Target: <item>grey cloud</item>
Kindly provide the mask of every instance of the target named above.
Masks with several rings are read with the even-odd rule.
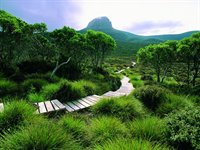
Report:
[[[142,22],[134,24],[132,27],[126,29],[133,32],[134,33],[143,34],[150,31],[154,31],[155,33],[155,31],[159,32],[159,30],[166,29],[172,30],[173,29],[177,27],[179,27],[183,25],[179,22],[168,21],[162,22],[144,21],[146,22]]]

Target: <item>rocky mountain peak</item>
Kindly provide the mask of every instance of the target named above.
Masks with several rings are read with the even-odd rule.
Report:
[[[87,27],[87,28],[96,30],[107,29],[112,29],[112,24],[110,20],[106,17],[100,17],[96,18],[89,22],[89,23]]]

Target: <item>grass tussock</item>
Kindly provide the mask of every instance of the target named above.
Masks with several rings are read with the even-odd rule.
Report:
[[[42,122],[35,124],[33,124],[27,127],[23,127],[19,130],[11,134],[8,133],[4,135],[0,141],[0,149],[10,149],[27,150],[31,149],[38,150],[60,149],[79,150],[80,146],[73,140],[69,134],[64,133],[61,127],[54,123],[50,121],[42,121]]]
[[[117,118],[109,117],[100,117],[92,120],[90,125],[87,127],[88,137],[90,140],[92,144],[102,143],[107,141],[108,140],[119,137],[123,137],[128,136],[128,131],[124,124],[119,120]]]
[[[142,101],[143,104],[148,108],[153,111],[154,111],[158,108],[161,103],[165,102],[166,98],[166,93],[170,93],[169,91],[163,88],[158,86],[153,85],[151,86],[144,86],[137,89],[135,89],[133,93],[136,98]]]
[[[0,114],[0,133],[7,131],[9,131],[9,132],[14,129],[19,127],[20,126],[24,125],[32,120],[34,120],[35,116],[34,111],[35,111],[34,107],[33,107],[27,103],[23,101],[13,101],[13,102],[5,104],[5,108],[3,112],[1,113]]]
[[[74,116],[70,115],[65,115],[67,116],[64,116],[60,119],[59,123],[67,133],[70,133],[73,137],[75,139],[81,143],[83,144],[81,145],[87,146],[89,142],[87,140],[86,135],[87,137],[86,130],[86,125],[85,121],[81,120],[83,119],[75,118]]]
[[[169,148],[158,143],[152,143],[148,141],[140,139],[131,139],[121,138],[117,138],[119,139],[111,140],[107,141],[105,144],[101,145],[95,145],[97,146],[93,149],[96,150],[169,150]]]
[[[148,118],[138,119],[134,121],[129,124],[129,127],[132,137],[137,138],[139,138],[152,141],[161,141],[162,139],[163,134],[165,126],[164,121],[157,117],[146,117]]]
[[[91,108],[92,112],[97,115],[101,115],[114,116],[121,119],[123,121],[127,121],[132,120],[136,118],[139,118],[145,115],[145,112],[142,104],[136,99],[130,96],[128,97],[123,96],[125,97],[116,98],[104,99],[100,101],[95,105]]]
[[[164,117],[165,115],[170,113],[175,110],[181,110],[187,107],[191,107],[194,106],[194,102],[192,101],[190,97],[182,95],[178,95],[170,93],[169,93],[167,94],[166,95],[166,101],[160,105],[156,111],[156,113],[160,116]]]

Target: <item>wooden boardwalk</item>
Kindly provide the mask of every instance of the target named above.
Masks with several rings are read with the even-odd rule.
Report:
[[[65,107],[61,102],[56,99],[54,100],[48,101],[36,103],[35,104],[37,108],[36,113],[38,113],[43,114],[48,113],[48,114],[52,112],[65,111]]]
[[[65,104],[64,104],[66,108],[67,112],[71,112],[80,110],[91,106],[95,104],[100,100],[103,98],[110,97],[115,97],[124,96],[130,94],[134,89],[134,88],[130,82],[129,84],[129,78],[124,76],[122,80],[121,81],[121,86],[118,90],[114,91],[111,91],[107,92],[101,96],[96,95],[88,96],[79,100],[71,101],[73,102],[68,102]]]
[[[129,78],[125,76],[124,76],[122,80],[121,81],[121,86],[118,90],[114,91],[111,91],[107,92],[101,96],[95,95],[85,97],[78,100],[73,101],[63,104],[56,99],[56,100],[47,101],[43,102],[35,103],[37,109],[36,113],[44,114],[48,114],[52,112],[64,111],[71,112],[76,111],[87,108],[94,105],[95,104],[100,100],[103,98],[110,97],[115,97],[124,96],[130,94],[134,89],[134,88],[130,82],[129,84]],[[0,103],[0,112],[2,112],[4,108],[3,103]]]

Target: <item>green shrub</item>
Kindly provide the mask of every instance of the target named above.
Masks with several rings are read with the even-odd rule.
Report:
[[[42,94],[36,93],[29,93],[27,97],[29,101],[34,103],[37,102],[42,102],[46,100],[44,96]]]
[[[91,108],[92,112],[95,114],[99,115],[103,115],[114,116],[123,120],[124,121],[128,120],[132,120],[136,118],[144,116],[145,114],[142,104],[136,99],[134,99],[130,97],[122,97],[118,98],[104,99],[100,101]]]
[[[6,131],[6,130],[9,131],[18,127],[21,125],[24,125],[26,122],[31,120],[34,119],[34,113],[35,109],[31,106],[25,102],[23,101],[13,101],[15,102],[7,103],[5,106],[4,112],[0,113],[0,133]]]
[[[186,109],[171,113],[166,117],[166,127],[165,136],[167,141],[172,145],[177,148],[181,150],[183,149],[188,150],[195,149],[199,150],[200,148],[200,107],[188,107]]]
[[[145,106],[151,110],[155,111],[158,106],[163,102],[165,101],[166,97],[166,93],[167,93],[169,92],[165,89],[157,86],[145,86],[134,90],[133,94],[134,94],[135,97],[143,102]]]
[[[119,120],[117,118],[109,117],[102,117],[94,119],[93,119],[91,123],[87,128],[88,133],[88,137],[92,143],[93,144],[103,143],[104,142],[110,139],[112,139],[118,137],[123,137],[128,136],[128,131],[124,124]]]
[[[139,139],[131,139],[119,138],[115,140],[110,140],[105,143],[106,144],[101,145],[97,145],[94,149],[95,150],[168,150],[170,149],[165,146],[160,145],[162,144],[155,143],[151,143],[151,142]]]
[[[163,121],[157,117],[147,117],[149,118],[139,119],[138,119],[132,122],[129,126],[130,132],[133,137],[139,138],[147,140],[152,140],[157,141],[161,140],[163,135],[164,129],[165,126]]]
[[[58,149],[63,150],[69,149],[70,150],[76,150],[80,149],[80,146],[76,143],[74,141],[71,137],[70,135],[64,133],[62,128],[54,123],[55,122],[45,121],[34,124],[33,124],[27,127],[22,127],[21,130],[16,131],[12,134],[5,134],[0,141],[0,149],[8,149],[27,150],[54,150]]]
[[[95,93],[97,88],[95,84],[89,81],[83,80],[78,81],[73,83],[74,88],[78,88],[76,89],[80,88],[81,90],[81,87],[84,92],[85,92],[86,96],[89,95],[91,95]]]
[[[25,74],[40,73],[46,73],[50,70],[53,70],[53,68],[52,64],[47,62],[48,61],[43,60],[39,60],[33,59],[34,60],[29,59],[29,60],[21,62],[19,63],[21,64],[18,64],[19,69],[21,73]]]
[[[41,91],[41,93],[45,98],[49,100],[53,98],[54,98],[55,93],[58,92],[61,87],[61,84],[57,83],[50,83],[52,84],[48,84],[44,86],[43,87]]]
[[[42,74],[38,73],[28,74],[26,75],[26,79],[42,79],[47,81],[51,83],[55,83],[60,81],[62,79],[60,78],[55,75],[52,77],[51,76],[51,72],[47,72],[49,73]]]
[[[60,121],[59,120],[59,124],[68,132],[66,133],[70,133],[74,138],[75,139],[79,141],[80,143],[81,141],[83,145],[87,145],[88,143],[88,141],[86,139],[86,129],[85,131],[86,126],[85,122],[83,120],[76,118],[72,116],[67,115],[67,116],[62,117]]]
[[[42,94],[48,99],[58,99],[62,102],[70,101],[75,100],[80,98],[85,97],[88,95],[90,95],[94,94],[96,90],[96,85],[91,82],[84,80],[82,80],[74,82],[70,82],[66,80],[63,80],[56,84],[50,84],[44,87],[42,91]]]
[[[23,88],[27,91],[31,90],[33,87],[35,91],[38,92],[42,89],[42,86],[46,85],[48,82],[46,80],[42,79],[29,79],[25,80],[22,84]]]
[[[108,82],[110,86],[110,90],[114,91],[118,89],[121,85],[120,77],[119,77],[115,75],[108,75],[110,76],[106,76],[105,80],[106,78],[106,82]]]
[[[137,88],[143,86],[144,84],[143,80],[139,79],[141,78],[141,76],[137,74],[133,74],[132,76],[131,74],[130,80],[134,87]]]
[[[18,89],[18,87],[16,83],[15,82],[4,79],[0,79],[0,97],[3,96],[10,94],[15,94]]]
[[[192,101],[188,98],[186,96],[176,95],[171,93],[167,93],[169,94],[166,94],[166,102],[162,103],[158,108],[156,111],[156,112],[159,116],[163,116],[162,117],[171,112],[175,110],[179,110],[183,109],[187,107],[190,107],[194,105]]]

